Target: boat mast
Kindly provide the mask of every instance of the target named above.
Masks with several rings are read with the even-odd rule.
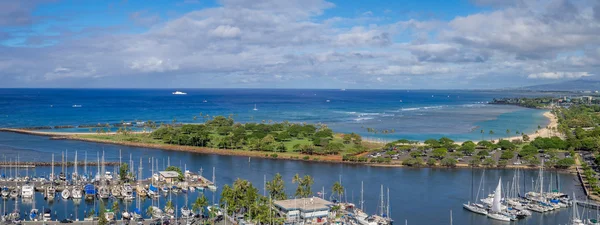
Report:
[[[100,171],[101,173],[100,168],[100,159],[99,152],[97,152],[97,178],[99,179],[101,178]]]
[[[384,211],[385,213],[384,208],[384,203],[383,188],[383,183],[381,186],[381,194],[380,199],[381,197],[380,201],[381,199],[380,203],[381,215],[383,218]]]
[[[474,174],[473,167],[471,167],[471,175],[472,175],[471,179],[472,177],[471,182],[471,201],[474,201],[473,191],[474,181]]]
[[[387,208],[386,206],[387,212],[387,217],[390,218],[391,218],[390,213],[390,204],[389,195],[390,197],[389,192],[389,186],[387,189]]]
[[[77,164],[77,150],[75,154],[74,165],[74,173],[76,176],[76,182],[78,179]]]
[[[364,186],[363,185],[363,181],[361,181],[361,196],[360,205],[361,211],[365,212],[364,211],[363,204],[364,204],[363,195]]]
[[[52,154],[52,158],[51,173],[51,179],[50,179],[52,182],[53,184],[54,178],[54,154]]]
[[[544,160],[542,160],[542,164],[540,168],[539,177],[540,175],[540,185],[539,183],[540,189],[540,196],[544,195],[543,194],[543,172]]]

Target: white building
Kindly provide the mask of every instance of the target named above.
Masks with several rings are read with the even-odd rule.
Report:
[[[179,173],[174,171],[160,171],[159,174],[160,175],[159,179],[160,181],[164,181],[171,184],[175,183],[179,178]]]
[[[314,223],[323,223],[327,222],[327,218],[333,203],[330,202],[318,197],[310,197],[312,198],[293,199],[274,201],[274,204],[282,216],[286,218],[285,224],[291,224],[310,221]]]

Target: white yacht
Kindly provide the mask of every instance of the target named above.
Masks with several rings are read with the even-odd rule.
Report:
[[[110,192],[108,188],[109,187],[103,186],[101,186],[98,191],[98,197],[102,199],[106,199],[109,198],[110,194]]]
[[[8,198],[10,193],[10,191],[8,187],[4,186],[0,192],[0,195],[4,198]]]
[[[113,178],[112,174],[110,173],[112,172],[106,171],[105,174],[105,179],[108,180],[112,180]]]
[[[72,189],[71,194],[72,198],[75,199],[81,199],[83,195],[83,192],[81,188],[82,187],[76,186]]]
[[[34,187],[35,186],[26,184],[22,186],[21,196],[24,198],[32,198],[34,193]]]
[[[184,218],[188,218],[192,216],[192,212],[187,206],[183,206],[180,210],[182,218],[183,217]]]
[[[49,188],[48,186],[45,192],[45,195],[48,200],[53,200],[55,197],[56,190],[53,186],[49,186]]]
[[[479,214],[486,215],[488,214],[487,210],[486,210],[475,205],[470,203],[466,203],[468,204],[463,204],[463,208],[464,208],[472,212]]]
[[[121,196],[126,200],[132,200],[133,198],[133,190],[132,186],[128,183],[125,183],[121,191]]]
[[[176,91],[171,93],[174,95],[187,95],[187,93],[179,91]]]
[[[13,189],[11,190],[9,196],[10,194],[10,197],[15,199],[19,197],[19,193],[18,188]]]

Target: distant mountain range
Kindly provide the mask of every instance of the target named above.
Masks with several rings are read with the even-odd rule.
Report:
[[[560,82],[556,83],[536,85],[523,87],[518,89],[530,90],[539,91],[593,91],[600,90],[600,80],[584,79],[579,79],[577,80],[573,80]]]

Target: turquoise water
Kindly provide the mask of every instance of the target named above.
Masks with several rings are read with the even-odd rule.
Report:
[[[480,130],[493,130],[499,135],[504,135],[507,128],[513,131],[534,132],[538,125],[544,126],[549,122],[542,115],[543,111],[511,106],[486,104],[494,98],[540,95],[535,93],[522,93],[444,90],[346,90],[256,89],[198,89],[182,90],[188,95],[171,95],[174,90],[158,89],[0,89],[0,127],[20,127],[117,123],[122,121],[149,120],[170,123],[174,120],[185,123],[199,123],[203,121],[199,114],[232,116],[239,122],[283,121],[317,123],[325,123],[335,131],[344,133],[355,132],[374,139],[392,140],[402,138],[421,140],[445,136],[458,140],[481,139]],[[380,131],[387,130],[396,132],[387,134],[377,133],[368,133],[366,128],[373,128]],[[71,131],[86,132],[90,129],[65,129],[56,131]],[[192,120],[195,115],[198,119]]]

